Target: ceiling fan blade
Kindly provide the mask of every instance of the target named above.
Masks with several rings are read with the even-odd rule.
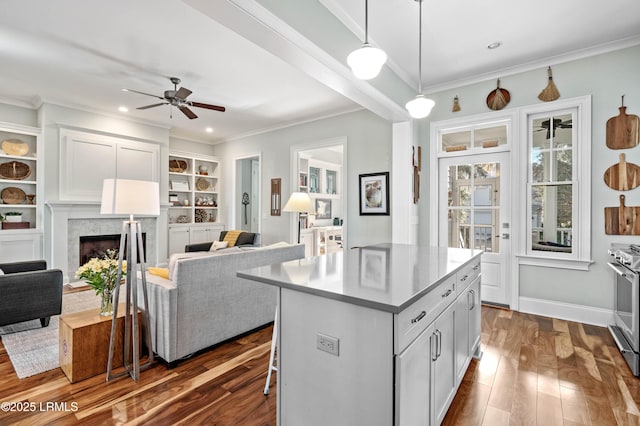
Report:
[[[189,119],[193,119],[197,118],[197,115],[187,107],[185,106],[180,106],[182,107],[178,107]]]
[[[166,99],[160,96],[146,93],[130,89],[121,89],[124,91],[136,93],[148,96],[150,96],[163,100]]]
[[[185,100],[192,92],[192,91],[183,87],[179,87],[181,88],[176,92],[174,96],[179,99]]]
[[[147,109],[159,106],[168,104],[168,102],[161,102],[163,103],[159,103],[145,106],[136,108],[136,109],[141,110]]]
[[[194,107],[203,108],[223,112],[225,111],[225,107],[214,105],[204,103],[194,102],[189,102],[190,105]]]

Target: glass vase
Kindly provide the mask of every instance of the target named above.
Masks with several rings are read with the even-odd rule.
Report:
[[[113,311],[112,290],[105,289],[101,294],[100,316],[109,316],[113,315]]]

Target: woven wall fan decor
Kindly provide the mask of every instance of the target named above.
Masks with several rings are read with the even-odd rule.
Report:
[[[205,191],[209,190],[211,186],[210,182],[206,179],[200,178],[198,178],[195,185],[197,190],[201,191]]]
[[[510,101],[510,93],[505,89],[500,88],[500,81],[498,78],[497,83],[497,88],[489,93],[486,100],[486,103],[489,108],[493,110],[499,110],[505,107]]]
[[[1,190],[0,196],[5,204],[21,204],[25,202],[26,196],[25,192],[21,189],[16,187],[8,187]]]
[[[17,180],[21,180],[26,178],[30,176],[31,172],[29,165],[21,162],[15,161],[0,164],[0,177],[4,179]]]

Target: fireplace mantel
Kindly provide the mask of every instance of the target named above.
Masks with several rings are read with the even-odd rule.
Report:
[[[44,203],[46,207],[45,218],[45,230],[46,236],[45,255],[51,268],[62,269],[65,282],[74,281],[74,274],[79,266],[79,236],[114,234],[121,233],[123,221],[128,219],[129,215],[106,215],[100,214],[100,202],[94,201],[56,201]],[[136,220],[140,220],[142,228],[147,234],[147,251],[146,255],[148,265],[155,265],[166,260],[166,207],[162,206],[160,216],[136,216]]]

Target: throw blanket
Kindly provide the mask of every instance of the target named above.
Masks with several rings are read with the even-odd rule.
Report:
[[[223,240],[229,243],[228,246],[230,247],[235,246],[236,243],[239,236],[243,231],[237,230],[231,230],[226,233],[226,234]]]

